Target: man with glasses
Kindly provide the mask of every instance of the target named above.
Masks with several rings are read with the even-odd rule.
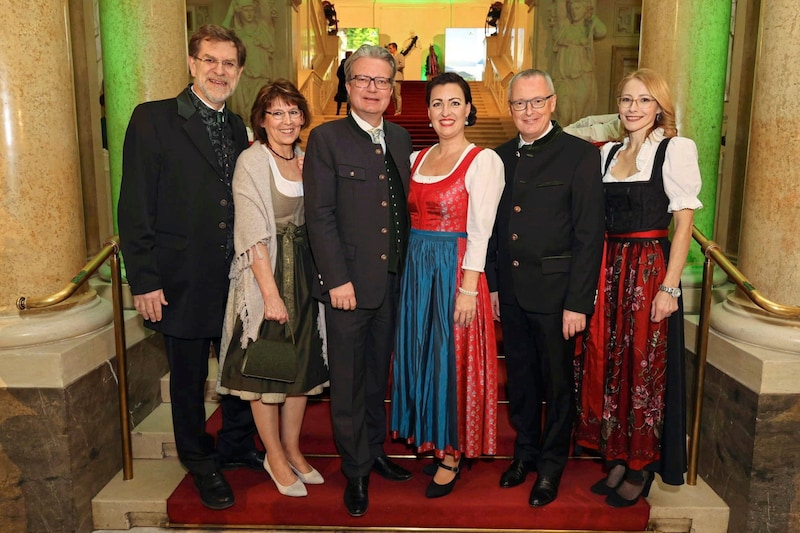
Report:
[[[517,433],[513,460],[500,479],[500,487],[507,488],[523,484],[529,472],[536,471],[538,475],[529,497],[529,504],[537,508],[555,500],[569,452],[571,433],[575,416],[573,362],[576,335],[584,329],[593,310],[603,247],[604,215],[599,150],[591,144],[565,133],[551,117],[556,108],[557,98],[550,75],[540,70],[527,70],[514,75],[509,86],[509,110],[520,135],[495,149],[505,164],[506,185],[498,209],[495,228],[489,247],[486,272],[496,319],[501,320],[508,377],[510,419]],[[546,403],[543,427],[542,402]]]
[[[245,47],[235,33],[220,26],[204,25],[190,38],[188,64],[194,82],[173,99],[143,103],[134,110],[126,134],[123,155],[123,172],[118,212],[121,245],[136,310],[144,317],[146,327],[162,333],[170,369],[170,391],[175,441],[180,460],[194,478],[202,503],[212,509],[225,509],[235,504],[232,491],[220,469],[243,466],[263,471],[263,452],[256,452],[253,437],[255,430],[250,405],[233,396],[221,396],[223,424],[215,446],[213,437],[205,432],[204,392],[211,344],[218,351],[228,291],[228,272],[233,253],[233,208],[231,182],[237,156],[249,145],[244,123],[224,105],[236,88],[246,57]]]
[[[342,458],[342,470],[348,480],[344,495],[345,506],[352,516],[361,516],[367,511],[369,477],[371,470],[392,481],[406,481],[412,474],[387,458],[383,451],[387,424],[384,402],[394,338],[400,272],[404,256],[409,225],[406,197],[410,175],[411,138],[405,129],[382,118],[391,98],[395,67],[394,58],[385,48],[363,44],[344,64],[351,112],[348,117],[318,126],[309,136],[303,171],[307,228],[319,279],[313,295],[325,303],[331,390],[331,404],[334,438]]]

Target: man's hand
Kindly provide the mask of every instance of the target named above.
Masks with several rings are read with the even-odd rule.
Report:
[[[348,282],[340,286],[329,290],[329,294],[332,307],[334,308],[348,311],[356,309],[356,298],[354,288],[351,282]]]
[[[493,316],[493,319],[498,322],[500,322],[500,312],[499,295],[497,291],[490,293],[490,298]]]
[[[133,296],[135,309],[141,314],[144,319],[154,322],[159,322],[162,318],[162,306],[169,305],[161,288],[148,293]]]
[[[568,340],[584,330],[586,326],[586,314],[578,313],[565,309],[563,310],[562,325],[563,339]]]

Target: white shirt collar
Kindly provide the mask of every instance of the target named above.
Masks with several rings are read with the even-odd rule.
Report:
[[[366,132],[368,132],[373,129],[376,129],[372,125],[357,115],[355,111],[351,110],[351,114],[353,118],[359,127]],[[384,122],[382,117],[381,121],[377,128],[380,129],[384,129]]]
[[[528,142],[524,141],[520,133],[519,138],[518,148],[523,146],[532,144],[536,141],[546,136],[553,128],[553,124],[550,120],[548,127],[544,133],[532,141]]]

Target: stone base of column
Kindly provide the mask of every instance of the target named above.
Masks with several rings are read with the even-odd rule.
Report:
[[[111,304],[106,300],[101,298],[91,289],[58,305],[44,309],[34,309],[23,311],[13,311],[13,315],[0,317],[0,351],[27,346],[43,345],[75,337],[97,331],[106,326],[113,320],[113,312]]]
[[[711,327],[723,335],[733,339],[771,350],[791,353],[793,357],[800,359],[800,319],[784,319],[770,314],[759,308],[748,299],[735,291],[722,303],[714,307],[711,316]],[[795,378],[800,378],[798,374]]]
[[[800,355],[783,350],[765,347],[763,343],[789,347],[798,332],[797,323],[787,325],[745,310],[730,296],[725,302],[715,306],[712,313],[713,328],[709,337],[700,442],[699,474],[730,506],[730,531],[792,531],[800,521],[800,512],[789,496],[797,493],[797,481],[800,477],[800,423]],[[687,362],[691,400],[697,359],[694,353],[698,325],[696,315],[686,319]]]
[[[93,530],[91,499],[122,467],[117,385],[118,381],[113,328],[106,317],[103,321],[106,325],[91,333],[77,333],[77,327],[86,317],[72,320],[75,336],[46,344],[0,349],[0,473],[0,514],[6,531],[65,531],[88,532]],[[161,403],[160,378],[169,371],[160,336],[145,330],[140,317],[134,312],[126,312],[129,400],[132,428]],[[75,307],[76,314],[105,315],[94,308],[110,309],[110,303],[95,297],[92,302]],[[55,327],[63,331],[62,324]]]

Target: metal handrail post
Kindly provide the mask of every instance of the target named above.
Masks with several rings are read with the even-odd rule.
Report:
[[[115,342],[117,362],[120,429],[122,442],[123,480],[127,481],[133,479],[133,459],[130,426],[130,419],[128,397],[127,370],[127,354],[123,308],[121,264],[120,260],[118,243],[114,242],[114,253],[110,256],[112,284],[112,298]]]
[[[694,413],[690,435],[687,479],[687,483],[693,486],[697,484],[697,472],[699,452],[700,428],[703,404],[704,384],[707,355],[713,285],[714,263],[707,254],[704,262],[699,321],[696,342],[697,363],[694,396]]]

